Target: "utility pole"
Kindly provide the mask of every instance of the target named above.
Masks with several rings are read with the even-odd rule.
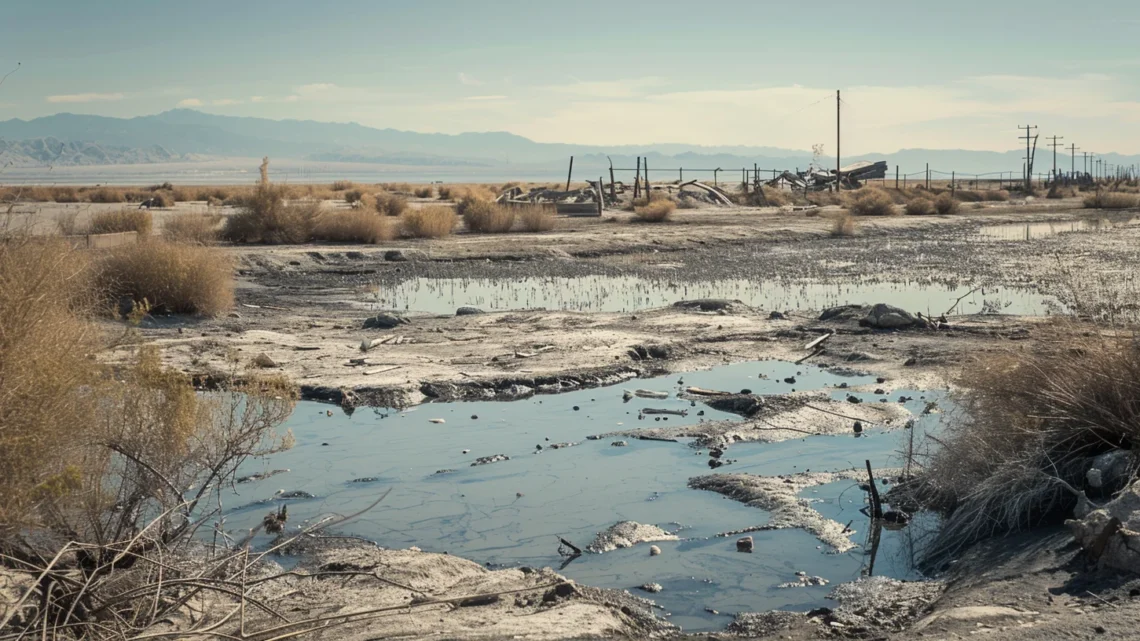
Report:
[[[1071,166],[1070,179],[1072,179],[1075,172],[1075,152],[1078,148],[1075,144],[1071,144],[1070,150],[1071,152]]]
[[[1059,145],[1058,140],[1063,140],[1063,137],[1059,137],[1055,135],[1051,138],[1052,142],[1049,146],[1053,147],[1053,180],[1056,181],[1057,179],[1057,149]]]
[[[840,191],[841,186],[840,181],[840,173],[841,163],[840,159],[841,155],[841,146],[840,148],[841,134],[840,105],[841,105],[840,90],[836,90],[837,124],[837,143],[836,188],[836,194]]]
[[[1032,163],[1031,143],[1035,137],[1031,134],[1031,130],[1036,130],[1037,126],[1025,125],[1027,126],[1018,126],[1019,130],[1023,129],[1026,131],[1026,135],[1018,138],[1026,140],[1026,150],[1024,174],[1025,189],[1028,193],[1032,188],[1031,181]]]

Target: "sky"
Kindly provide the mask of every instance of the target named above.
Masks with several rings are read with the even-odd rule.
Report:
[[[299,1],[37,0],[6,3],[0,16],[0,75],[17,69],[0,84],[0,119],[37,117],[62,112],[131,117],[184,107],[217,114],[343,122],[425,132],[507,131],[539,141],[603,145],[667,143],[764,146],[806,150],[817,144],[835,153],[835,91],[840,89],[844,154],[890,153],[903,148],[1005,150],[1018,148],[1018,125],[1038,125],[1041,136],[1064,136],[1064,143],[1099,152],[1140,153],[1140,1],[1104,0],[1088,6],[1054,0],[929,2],[716,0],[700,3],[665,0],[387,0]]]

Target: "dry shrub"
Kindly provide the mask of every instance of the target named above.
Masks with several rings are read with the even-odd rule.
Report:
[[[673,214],[676,209],[676,204],[671,200],[651,200],[649,203],[635,208],[634,213],[639,221],[654,223],[664,222]]]
[[[848,210],[855,216],[893,216],[899,213],[890,194],[878,188],[863,188],[853,193],[847,206]]]
[[[426,199],[432,198],[434,194],[433,188],[430,186],[423,186],[415,189],[413,193],[417,198]]]
[[[75,203],[80,202],[79,194],[74,187],[57,187],[52,189],[54,202],[59,203]]]
[[[982,192],[971,190],[966,190],[958,189],[953,192],[954,197],[961,202],[966,203],[971,203],[980,202],[985,199]]]
[[[952,196],[948,193],[941,193],[936,199],[933,204],[934,208],[939,215],[949,215],[958,213],[961,204]]]
[[[529,232],[543,232],[553,230],[556,225],[556,218],[555,213],[551,208],[538,205],[527,205],[516,209],[517,218],[519,219],[522,230]]]
[[[82,319],[90,308],[88,272],[84,252],[74,250],[61,240],[23,237],[0,240],[0,498],[0,535],[23,525],[38,525],[41,509],[78,485],[83,459],[75,450],[85,441],[94,410],[90,396],[83,392],[96,377],[96,362],[92,357],[101,347],[96,329]]]
[[[440,199],[459,202],[465,199],[474,199],[492,201],[496,199],[496,194],[485,186],[481,185],[454,185],[450,186],[440,186],[439,191],[440,195]]]
[[[404,182],[406,183],[386,183],[381,185],[386,191],[408,195],[414,195],[415,189],[411,184]]]
[[[1084,208],[1109,209],[1128,209],[1137,207],[1140,200],[1136,195],[1117,192],[1099,192],[1087,195],[1084,199]]]
[[[677,208],[689,210],[693,209],[698,209],[699,207],[698,201],[693,197],[686,193],[680,193],[677,198]]]
[[[438,188],[439,200],[453,200],[453,187],[446,185],[440,185]]]
[[[354,183],[350,181],[343,180],[339,180],[333,182],[331,186],[332,191],[340,192],[353,189]]]
[[[116,305],[125,296],[156,311],[211,316],[232,308],[234,300],[234,285],[233,266],[227,255],[218,248],[154,241],[139,244],[121,246],[106,253],[96,264],[97,282],[100,290]]]
[[[69,236],[81,233],[81,229],[77,222],[78,212],[74,211],[59,213],[55,218],[58,230],[62,235]]]
[[[364,196],[364,192],[359,189],[349,189],[343,195],[344,201],[350,204],[353,204],[361,201]]]
[[[1010,193],[1006,190],[1002,189],[1000,190],[986,190],[982,192],[983,200],[990,202],[1007,202],[1010,198]]]
[[[390,216],[400,216],[407,208],[407,202],[405,198],[388,192],[381,192],[375,195],[375,205],[376,211],[383,215]]]
[[[453,208],[445,206],[430,206],[422,208],[408,209],[401,217],[401,221],[404,232],[408,235],[419,238],[439,238],[449,236],[459,220]]]
[[[1060,325],[1055,336],[1030,349],[983,356],[965,371],[963,383],[969,388],[956,399],[962,414],[935,441],[938,445],[919,477],[904,493],[919,504],[945,514],[944,526],[931,552],[932,560],[939,560],[980,539],[997,534],[1058,522],[1072,514],[1092,458],[1115,449],[1133,449],[1140,441],[1140,351],[1135,336]],[[1138,464],[1133,457],[1133,478]]]
[[[457,204],[457,211],[462,218],[468,230],[475,233],[506,233],[514,226],[515,212],[513,208],[500,206],[491,202],[470,197],[466,197]]]
[[[153,226],[153,218],[150,211],[138,209],[123,209],[115,211],[105,211],[94,214],[89,225],[89,234],[115,233],[135,231],[141,236],[149,235]]]
[[[217,241],[221,231],[219,225],[223,218],[217,214],[208,214],[188,213],[167,218],[163,224],[163,237],[171,242],[206,245]]]
[[[918,197],[909,201],[905,207],[905,213],[909,215],[925,216],[934,214],[934,204],[928,199],[922,197]]]
[[[235,203],[239,211],[227,218],[221,236],[228,241],[275,244],[293,244],[307,242],[312,234],[313,225],[320,211],[320,202],[312,201],[286,203],[283,190],[275,185],[260,185],[252,195],[239,197]]]
[[[1048,199],[1061,199],[1078,196],[1076,188],[1063,186],[1062,184],[1055,182],[1051,185],[1046,197]]]
[[[780,207],[792,204],[793,198],[790,193],[780,189],[762,186],[762,192],[769,205]]]
[[[313,239],[317,240],[337,242],[350,242],[374,244],[392,239],[394,235],[394,226],[387,217],[366,209],[357,209],[349,211],[326,211],[317,218],[313,230]]]
[[[109,204],[127,202],[126,196],[124,191],[105,187],[89,191],[86,194],[87,202]]]
[[[831,232],[831,236],[836,237],[851,237],[857,235],[857,221],[855,217],[849,213],[845,213],[835,218],[834,218]]]

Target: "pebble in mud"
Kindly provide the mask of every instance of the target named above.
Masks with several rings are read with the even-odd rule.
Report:
[[[649,547],[650,556],[658,556],[661,554],[661,550],[658,546],[654,545]]]
[[[859,421],[855,421],[853,428],[854,434],[861,434],[863,431],[863,424]]]

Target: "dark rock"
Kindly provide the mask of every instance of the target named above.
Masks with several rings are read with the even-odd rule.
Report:
[[[724,449],[714,447],[709,449],[709,457],[717,459],[721,459],[724,453]]]
[[[865,308],[860,305],[845,305],[827,309],[822,312],[819,318],[820,321],[839,320],[849,320],[854,318],[862,312]]]
[[[797,382],[796,381],[795,377],[786,377],[783,382],[787,384],[794,384]]]
[[[576,587],[570,582],[558,584],[553,590],[556,596],[562,598],[570,597],[577,593]]]
[[[923,324],[920,320],[908,312],[900,308],[880,303],[873,306],[859,322],[861,326],[879,329],[900,329],[918,326]]]
[[[616,447],[624,447],[628,446],[628,445],[627,441],[622,440],[618,440],[611,443],[611,446]]]
[[[259,481],[279,474],[285,473],[291,471],[288,469],[279,469],[261,473],[257,473],[246,476],[240,477],[235,481],[240,484]]]
[[[918,360],[916,358],[912,357],[907,359],[904,363],[904,367],[912,367],[917,365],[918,364]]]
[[[638,587],[640,589],[649,593],[657,593],[662,592],[663,588],[660,584],[654,583],[648,583]]]
[[[370,483],[378,481],[380,479],[377,477],[364,477],[360,478],[354,479],[349,482],[353,483]]]
[[[751,389],[745,388],[740,391],[741,396],[742,395],[750,395],[753,393]]]
[[[882,518],[885,523],[897,525],[905,525],[909,523],[910,517],[907,513],[895,510],[891,510],[884,513]]]
[[[858,434],[862,433],[864,428],[863,427],[862,423],[859,421],[855,421],[853,428],[854,432],[854,433]]]
[[[391,262],[405,262],[415,260],[423,260],[427,259],[427,255],[422,251],[411,249],[405,249],[401,250],[389,250],[384,253],[384,260]]]
[[[753,552],[754,546],[754,540],[752,536],[746,536],[737,540],[736,547],[738,552],[742,552],[749,553]]]
[[[668,359],[671,354],[671,348],[659,345],[636,345],[627,350],[630,357],[636,360],[641,360]]]
[[[489,456],[477,458],[470,466],[478,466],[490,464],[503,461],[510,460],[509,456],[502,454],[498,454]]]
[[[783,320],[787,317],[782,313],[778,311],[772,311],[769,315],[769,320]]]
[[[451,473],[453,473],[457,470],[451,469],[442,469],[435,472],[434,471],[434,475],[439,475]]]
[[[456,312],[456,316],[460,316],[475,315],[484,314],[485,312],[479,308],[473,307],[465,307],[467,306],[458,308]]]
[[[708,397],[705,403],[711,408],[719,411],[731,413],[746,417],[752,416],[764,409],[765,405],[763,401],[755,396],[747,395],[729,395],[727,396]]]
[[[364,329],[391,329],[410,322],[406,319],[392,314],[381,313],[373,317],[366,319],[363,326]]]
[[[743,304],[739,301],[723,299],[697,299],[699,300],[679,301],[674,303],[674,307],[686,309],[698,309],[701,311],[718,311],[731,309],[734,304]]]
[[[299,499],[309,499],[316,498],[315,495],[305,491],[297,490],[292,491],[279,492],[273,498],[286,500]]]
[[[857,397],[853,395],[848,395],[847,400],[850,403],[854,404],[858,404],[862,403],[862,400]]]

